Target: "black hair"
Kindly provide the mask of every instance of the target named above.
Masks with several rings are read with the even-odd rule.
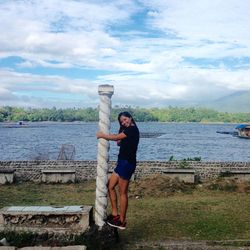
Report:
[[[124,129],[124,128],[121,123],[120,121],[120,117],[123,116],[130,118],[131,118],[132,123],[137,127],[136,123],[132,116],[129,112],[125,111],[120,113],[119,113],[118,117],[118,121],[120,125],[119,133],[123,131]]]

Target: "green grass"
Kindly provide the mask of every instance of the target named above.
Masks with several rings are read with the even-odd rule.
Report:
[[[137,201],[133,200],[130,204],[130,208],[128,214],[128,220],[131,224],[130,229],[123,234],[128,234],[128,237],[143,241],[144,239],[149,237],[152,241],[171,239],[209,240],[246,239],[250,239],[250,226],[249,221],[245,218],[250,218],[250,214],[249,210],[250,200],[249,195],[241,194],[236,195],[231,193],[209,192],[204,193],[196,192],[192,195],[184,194],[180,194],[170,197],[162,199],[149,198],[145,200]],[[134,213],[137,217],[132,217]],[[131,230],[133,233],[130,235]]]
[[[58,185],[52,184],[45,184],[25,183],[21,184],[0,186],[0,192],[1,196],[0,203],[0,207],[18,205],[69,205],[76,204],[74,205],[82,204],[86,205],[90,204],[93,205],[95,198],[95,182],[91,182],[78,184],[62,184]]]
[[[170,196],[164,197],[141,196],[140,198],[129,198],[129,205],[127,217],[127,229],[119,232],[121,238],[120,247],[128,245],[132,247],[141,242],[155,242],[173,240],[187,240],[198,241],[202,240],[215,241],[237,240],[239,239],[249,241],[250,237],[250,196],[248,193],[216,190],[211,190],[204,188],[195,189],[190,193],[177,192]],[[22,205],[90,205],[94,206],[95,198],[95,181],[85,183],[52,185],[45,184],[25,183],[21,184],[0,186],[0,207]]]

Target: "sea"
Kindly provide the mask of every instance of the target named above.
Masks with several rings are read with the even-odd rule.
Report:
[[[186,159],[199,159],[202,161],[210,161],[229,162],[233,161],[250,162],[250,139],[244,139],[236,137],[232,135],[237,124],[227,124],[175,123],[151,122],[139,122],[137,124],[141,134],[137,156],[137,161],[168,161],[171,159],[181,160]],[[74,123],[47,122],[35,123],[24,123],[21,125],[10,123],[0,123],[0,161],[33,160],[56,160],[65,157],[70,160],[97,160],[97,145],[96,132],[99,130],[97,122],[72,122]],[[116,160],[119,148],[115,142],[110,141],[109,160]],[[115,122],[111,124],[110,133],[117,133],[119,125]]]

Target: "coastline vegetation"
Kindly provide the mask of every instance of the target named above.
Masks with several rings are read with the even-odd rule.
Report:
[[[221,112],[206,108],[197,108],[191,107],[187,108],[183,107],[173,107],[171,106],[163,108],[147,108],[124,106],[125,107],[115,106],[112,108],[111,117],[112,121],[116,120],[119,113],[125,110],[129,111],[138,122],[193,122],[208,123],[212,122],[235,123],[250,123],[250,113],[235,113]],[[76,121],[93,122],[98,121],[98,108],[94,108],[90,107],[86,108],[74,108],[58,109],[54,107],[52,108],[26,108],[5,106],[0,108],[0,122],[18,122],[16,121],[35,122],[51,121],[56,122],[72,122]]]

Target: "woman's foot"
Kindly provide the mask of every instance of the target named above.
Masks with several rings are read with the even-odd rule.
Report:
[[[106,221],[108,222],[111,221],[115,221],[120,219],[120,215],[115,215],[109,214],[107,217]]]
[[[113,227],[118,228],[122,230],[126,229],[126,222],[121,222],[119,218],[118,220],[112,220],[107,222],[108,224],[109,225]]]

